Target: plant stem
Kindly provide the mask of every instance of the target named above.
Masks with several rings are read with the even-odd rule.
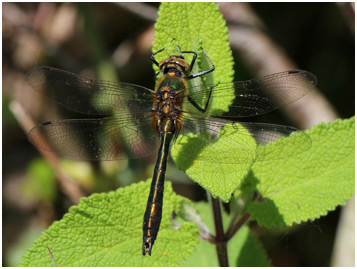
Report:
[[[238,221],[239,213],[240,212],[235,212],[230,224],[225,235],[227,241],[231,239],[235,234],[249,218],[250,216],[250,214],[246,212],[246,213],[243,214],[239,220]],[[254,197],[252,201],[254,201],[261,202],[263,198],[261,194],[259,192],[255,191]],[[243,210],[246,211],[246,210],[247,209]]]
[[[224,232],[222,217],[221,210],[220,200],[216,198],[213,198],[210,194],[210,200],[212,205],[214,221],[215,225],[216,235],[216,248],[219,262],[219,266],[223,267],[227,267],[229,266],[228,262],[227,249],[227,241]]]
[[[231,239],[234,235],[248,219],[249,219],[250,215],[249,213],[245,213],[236,224],[232,228],[228,229],[226,236],[227,240]]]

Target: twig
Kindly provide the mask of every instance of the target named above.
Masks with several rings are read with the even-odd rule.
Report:
[[[249,219],[250,215],[249,213],[245,213],[235,225],[229,228],[225,236],[227,239],[228,240],[232,238],[238,230],[242,227],[245,222]]]

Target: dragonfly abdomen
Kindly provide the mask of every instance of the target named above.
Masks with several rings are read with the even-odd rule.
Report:
[[[160,133],[161,144],[160,147],[152,181],[146,210],[144,215],[143,230],[143,242],[142,251],[143,255],[147,254],[151,255],[151,250],[156,239],[159,229],[161,222],[162,214],[162,210],[164,190],[164,185],[167,161],[169,153],[170,145],[173,138],[176,133],[176,123],[172,120],[165,120],[163,129]]]

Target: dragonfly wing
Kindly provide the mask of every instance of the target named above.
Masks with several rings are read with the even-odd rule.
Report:
[[[310,137],[305,133],[293,127],[272,124],[256,123],[233,122],[221,119],[193,119],[192,117],[184,120],[182,134],[189,134],[192,140],[193,134],[200,134],[195,136],[196,141],[188,147],[190,153],[198,160],[221,163],[248,163],[254,161],[263,161],[287,158],[301,153],[309,149],[312,143]],[[211,154],[201,154],[205,148],[210,150]],[[270,145],[272,141],[277,141],[277,145]],[[283,139],[291,135],[292,139]]]
[[[212,93],[211,95],[212,105],[217,109],[212,111],[213,115],[217,114],[223,117],[247,117],[261,115],[269,112],[280,107],[293,102],[301,98],[313,90],[317,83],[316,77],[311,72],[300,70],[291,70],[245,81],[240,81],[229,83],[219,83],[215,85],[207,85],[203,90],[201,85],[187,89],[192,100],[207,100],[210,88],[212,88]],[[183,102],[188,103],[189,99]],[[228,107],[230,110],[223,110]]]
[[[300,130],[290,126],[279,125],[273,124],[245,122],[240,122],[241,125],[248,130],[257,143],[258,147],[257,151],[257,155],[254,161],[264,161],[282,159],[291,157],[297,155],[306,151],[310,149],[312,145],[311,138],[304,132]],[[274,145],[270,143],[275,142]]]
[[[114,160],[126,158],[133,158],[146,156],[156,151],[158,140],[155,136],[155,134],[151,129],[151,118],[149,117],[138,120],[132,119],[125,120],[117,117],[110,117],[99,119],[76,119],[70,120],[48,121],[36,126],[30,130],[28,137],[31,143],[41,149],[54,152],[60,156],[74,159],[85,160]]]
[[[106,115],[111,114],[113,110],[130,110],[135,109],[136,113],[150,111],[153,98],[151,90],[137,85],[124,83],[118,83],[107,81],[88,79],[72,73],[65,71],[49,67],[33,67],[27,74],[27,80],[31,87],[41,94],[47,97],[53,101],[71,110],[81,113],[99,115]]]
[[[223,120],[193,119],[184,119],[181,134],[183,134],[185,139],[178,140],[175,146],[184,146],[186,156],[198,161],[204,161],[216,163],[236,164],[241,163],[248,163],[254,161],[256,154],[257,146],[255,141],[249,133],[247,129],[238,124],[232,124],[232,122]]]

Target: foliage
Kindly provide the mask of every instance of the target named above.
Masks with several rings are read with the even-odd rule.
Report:
[[[355,138],[355,117],[347,120],[338,120],[333,123],[322,123],[305,132],[312,138],[312,148],[308,151],[290,158],[275,161],[255,163],[252,168],[252,172],[247,179],[252,181],[254,177],[258,179],[257,188],[265,199],[260,203],[250,204],[249,211],[259,224],[268,227],[289,225],[315,219],[325,215],[339,205],[343,205],[354,194],[355,184],[354,180],[355,176]]]
[[[142,220],[150,187],[150,180],[108,193],[96,194],[82,199],[79,205],[72,207],[62,220],[56,222],[46,231],[38,239],[22,259],[20,266],[52,266],[53,262],[48,250],[53,254],[56,264],[62,266],[217,266],[215,250],[215,246],[198,238],[198,229],[196,224],[203,222],[213,232],[208,206],[206,203],[195,204],[201,217],[194,221],[186,214],[184,204],[193,204],[174,193],[169,182],[165,184],[163,218],[152,256],[141,256],[142,234]],[[291,158],[268,162],[252,163],[240,167],[241,172],[230,174],[233,168],[228,165],[223,168],[226,172],[220,180],[214,172],[217,168],[213,165],[198,164],[192,169],[188,169],[184,159],[176,159],[177,165],[202,186],[226,202],[232,197],[232,205],[243,199],[245,205],[231,208],[246,210],[262,226],[284,226],[316,219],[342,204],[354,194],[354,118],[327,124],[321,124],[307,131],[312,140],[312,148],[308,151]],[[177,43],[183,51],[187,50],[199,52],[198,69],[205,69],[205,63],[202,56],[201,47],[205,50],[216,66],[216,71],[208,76],[207,83],[232,82],[233,72],[233,64],[225,23],[216,5],[212,3],[163,3],[160,8],[160,16],[157,22],[153,47],[154,52],[164,48],[168,49],[157,55],[158,61],[175,52]],[[239,266],[269,266],[269,260],[259,241],[245,224],[228,242],[228,253],[230,265]],[[264,197],[261,202],[251,202],[254,188]],[[179,229],[175,229],[169,218],[174,210],[178,215],[174,222],[180,224]],[[199,137],[187,136],[176,142],[184,146],[187,139],[194,139],[199,142]],[[233,219],[225,214],[224,219],[226,226]],[[279,147],[279,143],[274,142],[266,147]],[[177,157],[179,153],[172,151],[173,158]],[[203,152],[208,155],[213,153]]]
[[[197,229],[193,223],[183,222],[178,230],[174,230],[169,218],[175,207],[184,202],[184,198],[178,196],[173,192],[170,182],[166,183],[165,190],[163,217],[157,241],[155,245],[155,254],[150,258],[144,257],[141,252],[142,236],[142,222],[151,180],[113,191],[112,192],[92,195],[88,198],[82,198],[79,206],[73,206],[63,219],[54,223],[49,229],[45,231],[28,251],[21,261],[20,266],[31,266],[40,267],[54,265],[48,250],[52,251],[57,266],[174,266],[183,261],[193,250],[198,241],[198,234]]]

